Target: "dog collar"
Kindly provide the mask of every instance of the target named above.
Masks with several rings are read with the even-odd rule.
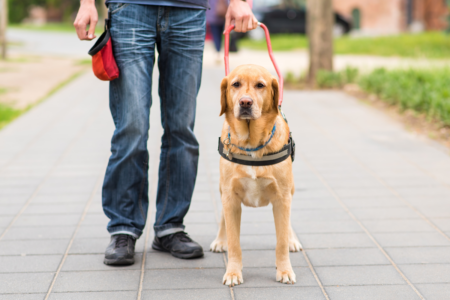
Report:
[[[295,143],[290,133],[289,142],[279,151],[275,153],[271,153],[259,158],[252,157],[251,155],[246,155],[227,152],[219,136],[219,141],[218,150],[220,155],[226,160],[235,163],[243,165],[252,166],[267,166],[276,164],[281,162],[285,160],[289,157],[294,161],[295,155]]]
[[[229,150],[230,149],[233,147],[235,147],[243,151],[250,152],[254,152],[259,150],[263,148],[269,144],[274,135],[274,134],[276,130],[276,125],[274,125],[272,130],[271,135],[267,142],[262,145],[255,148],[246,148],[240,147],[234,144],[231,144],[231,140],[230,127],[228,129],[228,137],[224,142],[225,146],[226,145],[230,146]],[[225,143],[226,140],[227,141],[228,139],[228,143]]]

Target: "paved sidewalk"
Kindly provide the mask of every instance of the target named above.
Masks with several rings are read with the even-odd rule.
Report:
[[[0,132],[0,299],[6,299],[270,299],[393,299],[448,299],[450,294],[450,155],[432,142],[410,135],[399,125],[381,113],[359,103],[354,99],[340,92],[285,92],[284,108],[297,144],[297,158],[294,164],[296,187],[292,209],[292,224],[306,250],[290,256],[299,281],[294,285],[285,285],[275,282],[275,231],[270,207],[254,209],[243,208],[242,239],[245,284],[232,288],[222,286],[221,280],[225,270],[226,256],[206,251],[203,260],[181,260],[151,250],[155,191],[161,128],[159,121],[158,99],[155,92],[149,143],[150,155],[150,193],[152,201],[147,230],[137,244],[137,263],[130,267],[109,267],[102,264],[103,253],[109,239],[106,229],[107,218],[102,214],[100,193],[113,127],[107,100],[108,86],[87,73]],[[224,71],[205,70],[198,106],[196,133],[201,145],[201,157],[194,199],[186,219],[187,232],[207,250],[216,233],[220,209],[217,141],[223,120],[219,116],[219,85]]]

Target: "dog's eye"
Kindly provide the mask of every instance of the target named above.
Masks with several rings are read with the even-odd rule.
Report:
[[[236,82],[231,85],[235,87],[240,87],[240,82]]]
[[[258,83],[257,86],[257,88],[263,88],[264,86],[264,84],[260,83]]]

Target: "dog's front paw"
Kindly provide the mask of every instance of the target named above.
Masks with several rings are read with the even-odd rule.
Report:
[[[296,276],[293,270],[292,269],[284,270],[279,270],[277,269],[276,277],[276,281],[280,281],[278,282],[289,284],[287,283],[294,284],[296,281]]]
[[[225,240],[221,240],[217,239],[213,241],[210,246],[210,251],[215,252],[223,252],[227,251],[227,241]]]
[[[290,239],[289,242],[289,251],[292,252],[298,252],[303,250],[303,248],[300,242],[296,239]]]
[[[224,276],[223,279],[223,283],[224,285],[233,286],[238,285],[244,282],[241,271],[231,271],[229,272],[227,271]]]

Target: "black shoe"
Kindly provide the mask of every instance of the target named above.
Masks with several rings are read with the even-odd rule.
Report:
[[[104,264],[109,265],[130,265],[134,264],[134,260],[135,248],[136,239],[130,235],[124,234],[111,235],[111,241],[106,249],[105,254]]]
[[[170,252],[174,257],[186,259],[202,257],[204,255],[202,247],[197,243],[190,238],[185,232],[178,232],[173,234],[165,236],[159,238],[155,236],[154,240],[152,244],[152,248],[159,251]]]

